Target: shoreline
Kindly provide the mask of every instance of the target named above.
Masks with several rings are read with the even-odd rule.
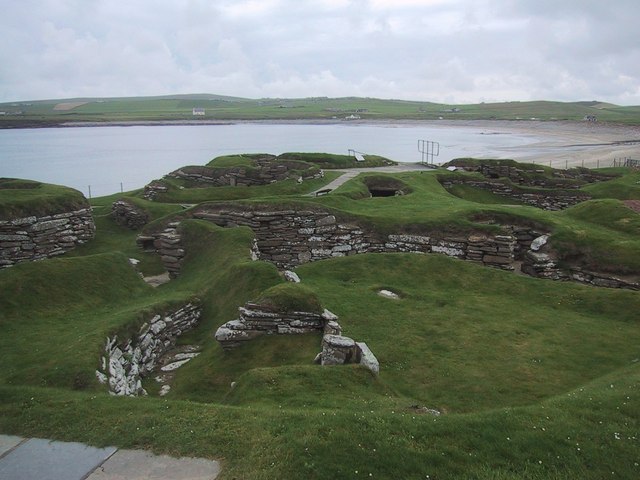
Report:
[[[502,158],[511,158],[520,162],[539,163],[558,168],[566,168],[578,166],[593,167],[611,166],[614,159],[627,158],[640,159],[640,126],[603,122],[591,122],[564,120],[543,121],[539,120],[471,120],[374,119],[349,120],[335,119],[261,119],[243,120],[174,120],[124,121],[44,123],[12,127],[3,125],[0,130],[51,128],[78,128],[164,126],[223,126],[247,124],[280,125],[342,125],[351,127],[366,126],[376,126],[394,128],[427,126],[431,128],[474,128],[484,130],[481,134],[490,135],[518,134],[532,137],[536,140],[529,144],[502,148]]]

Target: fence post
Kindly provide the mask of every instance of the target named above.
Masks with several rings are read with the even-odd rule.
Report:
[[[120,184],[121,193],[123,193],[123,184],[121,181]]]
[[[88,185],[88,191],[89,199],[91,199],[92,198],[91,193],[91,187],[92,186]]]
[[[568,160],[565,160],[565,170],[568,170]]]

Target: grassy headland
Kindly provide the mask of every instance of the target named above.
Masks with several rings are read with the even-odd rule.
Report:
[[[158,97],[100,98],[59,99],[15,102],[0,104],[0,111],[5,112],[0,118],[0,127],[42,126],[60,124],[68,122],[161,122],[188,121],[283,120],[303,119],[310,120],[378,120],[383,119],[432,120],[442,119],[457,120],[581,120],[587,116],[594,116],[603,121],[638,125],[640,121],[640,108],[632,106],[620,106],[595,101],[583,102],[564,102],[542,101],[490,103],[455,105],[416,101],[389,100],[357,97],[335,98],[320,97],[291,99],[251,99],[202,94],[198,95],[174,95]],[[194,115],[194,109],[204,109],[204,115]]]

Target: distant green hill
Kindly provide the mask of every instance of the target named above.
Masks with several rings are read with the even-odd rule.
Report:
[[[294,119],[359,120],[405,119],[420,120],[452,119],[479,120],[495,119],[500,120],[582,120],[589,116],[601,121],[640,125],[640,106],[622,106],[596,101],[561,102],[543,101],[488,103],[457,105],[415,101],[351,97],[337,98],[320,97],[281,99],[250,99],[202,93],[143,97],[76,98],[0,103],[0,127],[15,127],[54,124],[69,122],[168,121],[201,120],[290,120]]]

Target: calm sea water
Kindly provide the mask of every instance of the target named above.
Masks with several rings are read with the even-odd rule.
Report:
[[[541,141],[540,137],[497,130],[469,127],[405,124],[382,125],[344,124],[317,125],[287,124],[257,124],[245,123],[231,125],[170,126],[86,127],[0,130],[0,177],[26,178],[74,187],[88,196],[90,187],[92,196],[106,195],[120,191],[121,187],[126,191],[144,186],[148,182],[184,165],[201,165],[220,155],[239,153],[325,152],[346,154],[349,149],[384,156],[397,161],[418,162],[422,159],[417,146],[419,138],[440,142],[440,155],[435,158],[436,164],[460,157],[518,158],[513,148],[534,144]]]

